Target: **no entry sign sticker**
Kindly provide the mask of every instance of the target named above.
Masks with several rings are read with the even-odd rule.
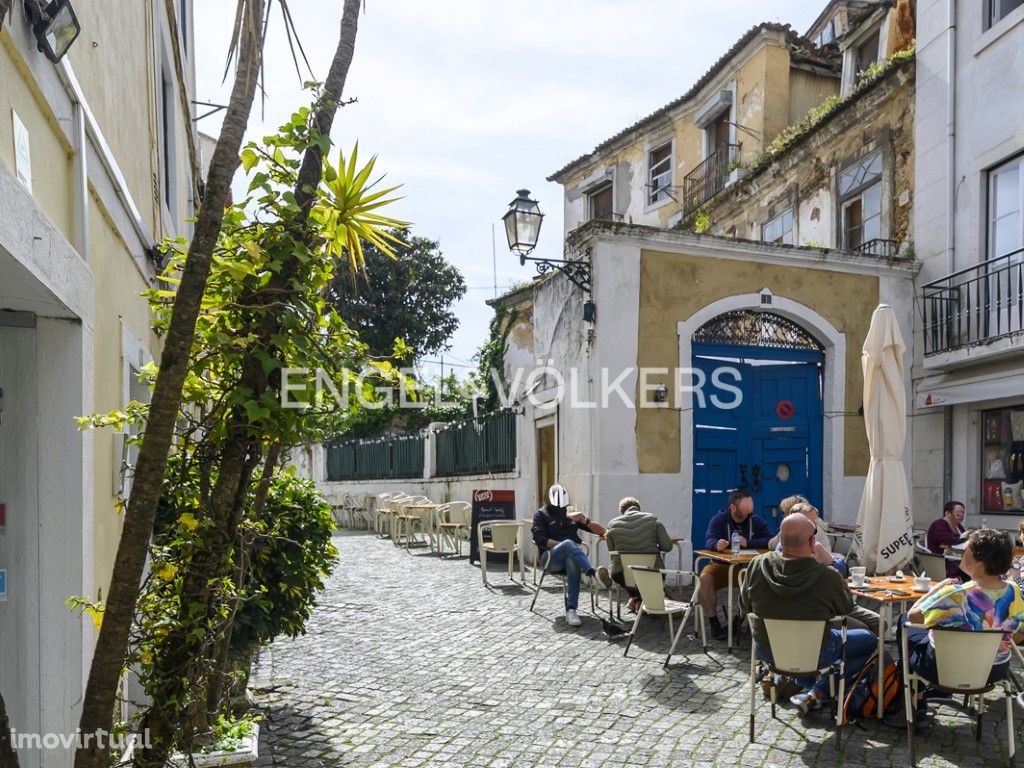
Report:
[[[789,400],[782,400],[777,403],[775,410],[777,416],[781,419],[786,420],[791,418],[795,412],[794,404]]]

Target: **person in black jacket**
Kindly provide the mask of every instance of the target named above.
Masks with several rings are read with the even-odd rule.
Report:
[[[537,510],[534,516],[532,527],[532,535],[540,553],[549,552],[547,572],[565,572],[567,579],[566,612],[566,623],[574,627],[582,625],[577,613],[581,574],[593,579],[596,571],[582,548],[578,532],[583,529],[599,535],[604,535],[604,528],[597,523],[589,520],[582,512],[568,513],[569,495],[563,486],[556,484],[549,489],[549,503]]]
[[[705,549],[724,552],[730,548],[732,532],[738,532],[741,549],[766,549],[772,534],[766,522],[754,513],[754,503],[749,491],[738,489],[730,493],[728,505],[711,518],[706,534]],[[708,618],[712,637],[717,640],[725,639],[727,633],[720,623],[717,613],[717,590],[728,586],[729,566],[723,563],[710,563],[701,570],[699,591],[700,601]],[[738,583],[739,568],[733,570],[734,586]]]

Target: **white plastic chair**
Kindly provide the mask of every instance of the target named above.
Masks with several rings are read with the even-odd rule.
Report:
[[[494,521],[480,523],[477,528],[477,534],[480,557],[480,566],[483,583],[489,586],[487,578],[487,562],[489,554],[496,555],[503,554],[507,555],[508,575],[513,580],[513,558],[518,555],[519,559],[522,579],[525,584],[525,565],[521,546],[522,538],[522,526],[517,522],[506,522]],[[485,541],[485,532],[489,533],[491,541]]]
[[[534,595],[529,606],[529,611],[533,611],[536,602],[541,590],[546,576],[552,576],[562,581],[563,603],[567,597],[567,575],[565,571],[549,571],[548,567],[550,560],[550,550],[545,550],[541,556],[541,576],[535,587]],[[596,578],[589,585],[591,605],[591,611],[595,612],[595,602],[594,585]],[[583,541],[580,546],[589,557],[589,545]],[[586,578],[581,575],[582,584],[586,584]],[[516,524],[522,527],[521,523]]]
[[[841,642],[839,662],[818,666],[827,621],[823,620],[796,620],[762,619],[752,612],[747,615],[752,632],[758,621],[763,621],[774,661],[770,663],[759,659],[756,654],[756,642],[751,641],[750,672],[750,697],[749,734],[750,742],[754,743],[755,731],[755,694],[760,671],[767,674],[770,686],[770,695],[772,718],[776,718],[777,692],[774,682],[774,673],[792,677],[816,677],[823,674],[828,674],[829,691],[835,710],[836,750],[841,748],[841,728],[843,713],[842,703],[845,698],[845,672],[847,624],[844,616],[841,626]],[[835,675],[839,678],[837,698],[835,688]]]
[[[659,569],[648,566],[631,565],[632,578],[641,594],[641,605],[627,640],[623,656],[627,656],[641,620],[644,614],[666,616],[671,644],[663,666],[668,665],[691,614],[694,616],[695,631],[698,623],[703,650],[707,653],[707,644],[705,623],[703,619],[703,610],[697,598],[698,592],[696,585],[689,601],[685,602],[666,599],[664,578],[665,574],[688,575],[693,576],[693,572]],[[677,630],[673,630],[674,616],[681,616]]]
[[[444,506],[444,512],[437,512],[437,521],[436,526],[439,537],[439,552],[444,553],[444,542],[451,542],[453,551],[460,557],[462,541],[468,541],[469,537],[471,518],[471,506],[468,502],[460,501],[453,501]]]
[[[406,496],[400,492],[387,492],[378,495],[377,502],[374,513],[374,527],[377,533],[382,536],[389,536],[390,524],[390,518],[395,504]]]
[[[1012,683],[1009,676],[995,683],[987,683],[1004,634],[1001,629],[973,631],[951,627],[931,627],[938,680],[929,680],[918,672],[910,672],[907,631],[925,627],[906,623],[903,628],[901,653],[910,765],[916,765],[914,738],[914,716],[918,683],[924,683],[944,692],[976,697],[976,739],[980,741],[985,707],[984,695],[1000,685],[1003,689],[1006,706],[1008,765],[1014,766],[1015,744],[1012,701]],[[1024,659],[1019,648],[1011,640],[1010,648],[1023,665]]]
[[[941,581],[947,578],[946,574],[945,557],[919,548],[915,549],[914,556],[919,566],[919,571],[936,581]]]
[[[657,562],[657,554],[648,554],[624,553],[608,551],[609,558],[619,557],[621,565],[623,578],[626,587],[637,589],[636,581],[631,566],[654,567]],[[618,618],[621,620],[621,594],[625,589],[614,581],[608,589],[609,604],[608,608],[609,618],[612,618],[612,608],[614,603]]]

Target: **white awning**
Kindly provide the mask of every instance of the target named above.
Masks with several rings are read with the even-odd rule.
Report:
[[[1016,397],[1024,400],[1024,372],[1019,371],[1013,372],[1001,371],[996,373],[966,377],[948,374],[925,378],[916,383],[914,405],[920,409],[937,408],[950,405],[978,403]]]

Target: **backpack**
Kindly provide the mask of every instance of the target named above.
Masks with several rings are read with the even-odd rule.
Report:
[[[852,681],[848,684],[846,697],[843,703],[843,723],[846,724],[876,717],[879,698],[878,687],[878,654],[874,653],[868,660]],[[883,658],[882,696],[883,712],[889,713],[897,709],[902,703],[903,682],[899,667],[887,652]]]

